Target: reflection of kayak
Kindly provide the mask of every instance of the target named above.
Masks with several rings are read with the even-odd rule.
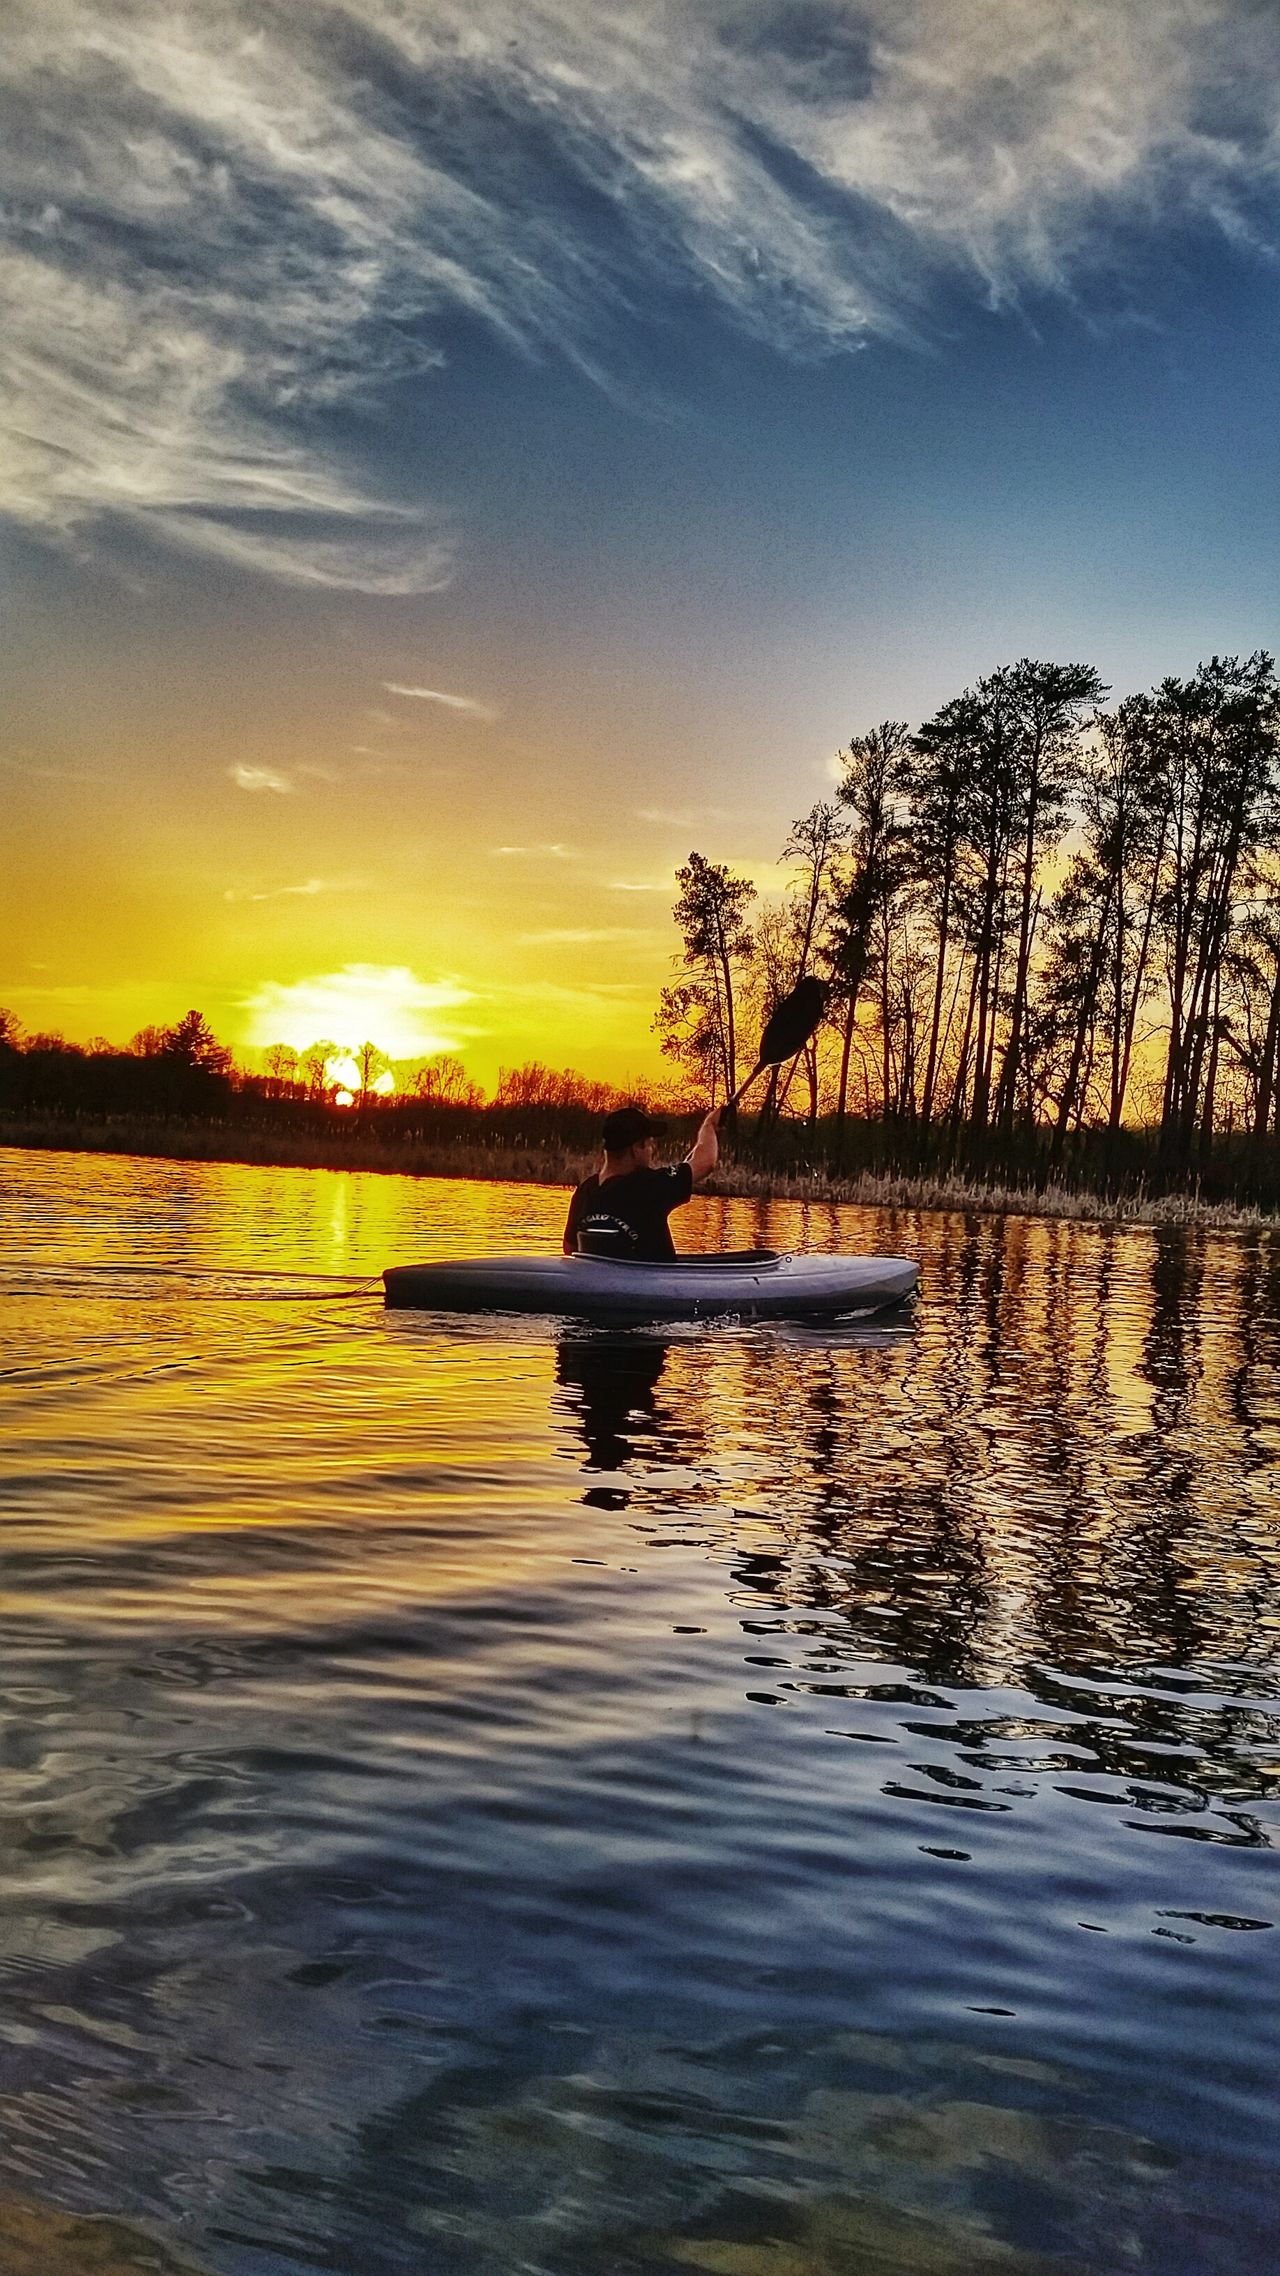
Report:
[[[704,1318],[731,1313],[748,1316],[827,1316],[875,1310],[903,1301],[916,1289],[918,1265],[901,1258],[751,1252],[693,1255],[654,1264],[599,1257],[507,1256],[392,1267],[383,1273],[387,1306],[464,1311],[498,1310],[569,1315],[603,1320]]]

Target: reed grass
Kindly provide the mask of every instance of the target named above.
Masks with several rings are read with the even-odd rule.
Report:
[[[0,1118],[0,1146],[281,1167],[573,1186],[595,1158],[576,1146],[474,1136],[434,1141],[370,1129],[292,1130],[212,1122],[178,1122],[129,1116],[73,1119],[39,1115]],[[869,1169],[842,1175],[820,1166],[725,1157],[704,1191],[728,1198],[777,1199],[905,1210],[1024,1216],[1158,1226],[1179,1225],[1241,1229],[1280,1226],[1280,1215],[1249,1202],[1206,1197],[1195,1187],[1154,1193],[1141,1184],[1115,1194],[1055,1183],[988,1182],[977,1177]]]

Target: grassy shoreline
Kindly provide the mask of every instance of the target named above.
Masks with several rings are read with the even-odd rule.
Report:
[[[135,1118],[69,1121],[54,1117],[9,1117],[0,1122],[0,1147],[282,1167],[572,1186],[594,1159],[577,1149],[553,1144],[403,1140],[362,1130],[328,1134],[234,1127],[213,1123],[148,1123]],[[1049,1183],[1041,1187],[976,1181],[972,1178],[869,1170],[838,1176],[823,1168],[768,1166],[728,1158],[703,1190],[727,1198],[801,1201],[899,1209],[1042,1217],[1078,1221],[1251,1229],[1280,1227],[1280,1216],[1248,1203],[1204,1200],[1197,1191],[1151,1194],[1139,1188],[1116,1196]]]

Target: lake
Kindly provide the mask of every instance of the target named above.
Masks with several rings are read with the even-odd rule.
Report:
[[[677,1221],[682,1241],[898,1251],[921,1259],[922,1297],[902,1316],[829,1328],[719,1323],[654,1333],[384,1311],[375,1276],[387,1262],[557,1244],[566,1195],[532,1187],[0,1151],[0,1707],[0,2108],[6,2201],[127,2217],[198,2268],[231,2276],[677,2276],[1249,2275],[1280,2267],[1280,1239],[1233,1234],[700,1200]]]

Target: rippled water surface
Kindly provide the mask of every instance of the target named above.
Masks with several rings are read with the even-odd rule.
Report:
[[[835,1330],[727,1323],[652,1333],[383,1311],[374,1275],[386,1262],[556,1243],[565,1195],[517,1187],[0,1152],[0,2117],[5,2155],[0,2245],[39,2207],[124,2217],[200,2268],[233,2276],[675,2275],[762,2276],[1237,2275],[1280,2268],[1280,1495],[1280,1247],[1274,1238],[700,1202],[684,1215],[684,1241],[871,1248],[919,1256],[923,1295],[912,1313]],[[159,2266],[119,2230],[112,2266]]]

